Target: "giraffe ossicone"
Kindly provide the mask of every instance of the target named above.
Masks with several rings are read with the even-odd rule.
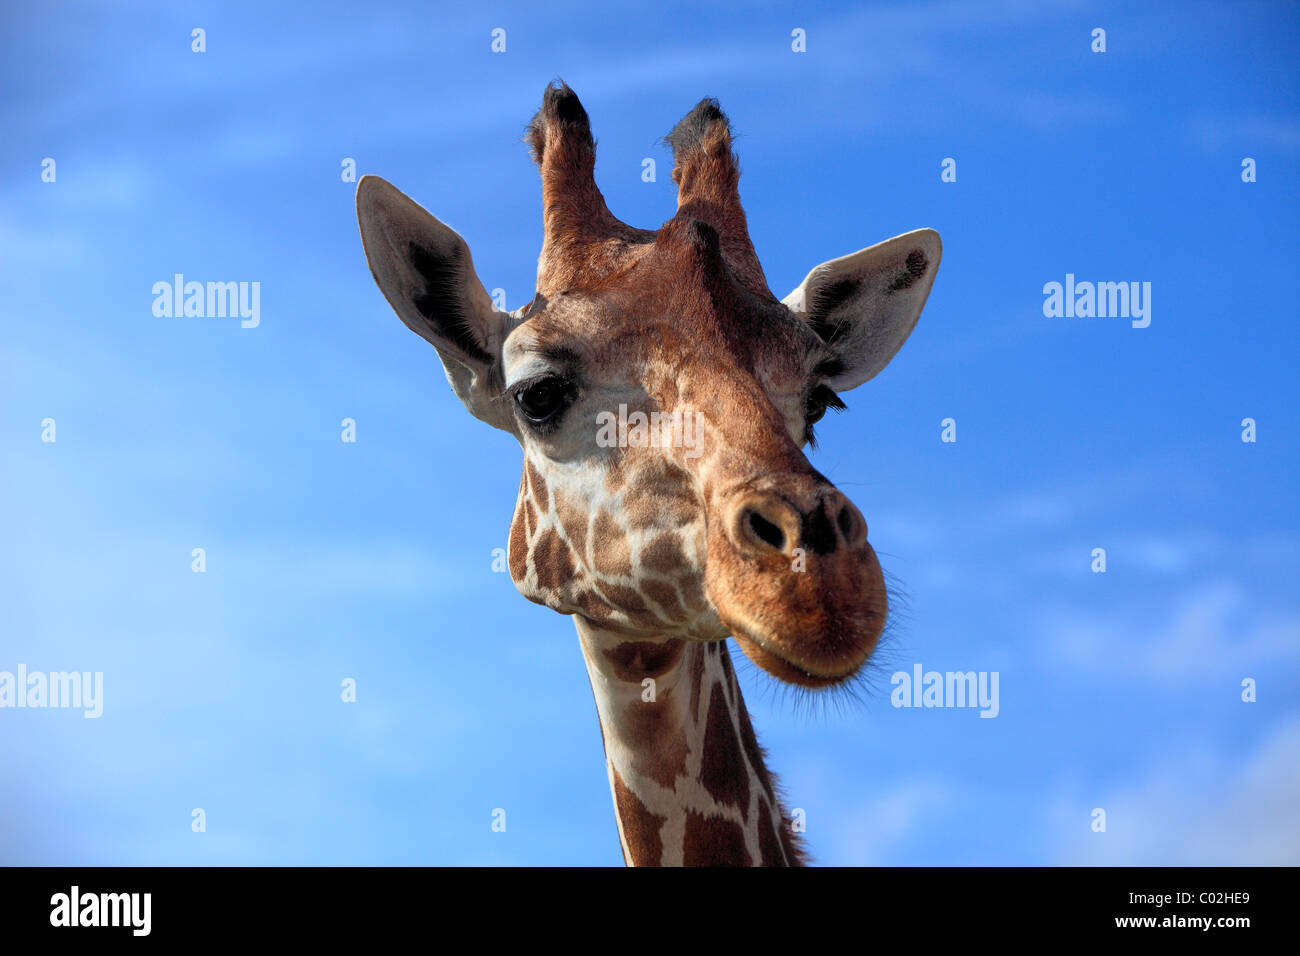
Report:
[[[676,214],[657,230],[634,229],[612,216],[594,180],[595,147],[587,115],[572,89],[550,85],[525,137],[541,172],[545,232],[533,302],[511,313],[494,310],[463,239],[387,182],[367,175],[358,183],[357,206],[363,245],[374,278],[403,323],[436,347],[452,389],[474,416],[515,436],[523,450],[523,472],[509,535],[507,567],[523,596],[574,618],[596,700],[623,855],[629,864],[795,865],[805,858],[753,732],[724,640],[733,636],[745,655],[781,681],[811,689],[835,686],[857,674],[876,647],[889,611],[883,577],[861,512],[808,461],[803,449],[826,408],[843,408],[838,394],[872,379],[892,358],[915,327],[942,256],[938,233],[920,229],[820,265],[782,302],[771,293],[749,237],[728,121],[714,100],[704,100],[669,133],[679,200]],[[629,439],[632,422],[682,422],[643,441]],[[625,423],[621,441],[609,441],[610,415]]]

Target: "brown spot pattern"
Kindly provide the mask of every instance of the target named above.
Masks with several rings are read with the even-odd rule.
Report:
[[[691,658],[689,679],[691,688],[690,705],[690,716],[692,720],[698,720],[700,699],[705,665],[706,646],[693,644],[691,648]]]
[[[638,683],[646,677],[659,678],[680,661],[685,651],[685,640],[669,640],[665,641],[641,642],[631,641],[622,643],[611,649],[604,651],[604,655],[610,662],[617,678],[624,681]]]
[[[547,485],[540,472],[535,467],[531,459],[525,458],[525,467],[528,478],[531,495],[541,506],[545,507],[548,501],[547,492]]]
[[[557,591],[572,580],[575,570],[573,559],[569,548],[553,527],[548,527],[539,537],[533,549],[533,561],[538,583],[541,588],[552,591]]]
[[[629,704],[623,717],[625,740],[638,754],[634,765],[640,773],[668,789],[673,789],[677,778],[684,775],[689,750],[686,738],[673,718],[672,690],[660,690],[655,701],[636,700]]]
[[[521,583],[527,575],[528,538],[520,509],[516,513],[512,520],[508,543],[508,563],[512,579]]]
[[[531,539],[535,532],[538,526],[538,515],[530,497],[526,497],[522,500],[520,509],[523,513],[525,530],[528,538]]]
[[[707,792],[720,804],[739,807],[747,814],[749,803],[749,774],[731,721],[729,709],[720,683],[712,686],[703,745],[704,749],[700,779]]]
[[[665,532],[656,536],[642,548],[639,555],[641,564],[647,569],[664,574],[678,570],[685,562],[682,538],[675,532]]]
[[[739,824],[719,817],[703,815],[688,809],[686,813],[683,863],[687,866],[749,866],[752,862],[746,847],[744,831]]]
[[[662,861],[663,844],[660,832],[666,817],[654,814],[644,804],[625,784],[615,769],[612,774],[615,803],[633,866],[656,866]]]
[[[777,835],[770,809],[766,799],[760,796],[758,810],[758,836],[761,865],[767,867],[783,866],[788,865],[781,842]]]
[[[596,515],[592,530],[592,553],[596,572],[605,576],[632,576],[631,550],[626,535],[607,511],[602,510]]]
[[[685,610],[673,586],[665,582],[652,579],[643,579],[641,583],[641,588],[649,598],[655,602],[665,614],[671,619],[677,620],[683,618]]]
[[[586,541],[589,517],[587,511],[577,507],[555,487],[553,491],[554,510],[560,524],[574,551],[583,564],[586,560]]]
[[[599,593],[614,607],[622,611],[630,617],[644,619],[646,624],[653,626],[658,622],[636,590],[624,586],[603,582],[597,582],[595,586]]]

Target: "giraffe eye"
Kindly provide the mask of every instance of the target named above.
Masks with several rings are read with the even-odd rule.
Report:
[[[543,424],[550,421],[571,404],[577,392],[573,385],[564,379],[557,377],[548,377],[515,392],[515,399],[524,416],[533,424]]]
[[[811,425],[821,419],[829,407],[840,411],[846,407],[844,403],[828,385],[821,385],[812,391],[807,400],[806,407],[807,422]]]

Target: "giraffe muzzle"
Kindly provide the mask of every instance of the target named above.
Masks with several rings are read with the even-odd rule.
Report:
[[[888,613],[888,601],[879,562],[867,539],[867,522],[847,497],[818,476],[800,475],[769,479],[726,496],[721,503],[721,520],[710,523],[706,589],[721,619],[750,658],[779,679],[809,687],[822,687],[842,682],[857,672],[876,647]]]

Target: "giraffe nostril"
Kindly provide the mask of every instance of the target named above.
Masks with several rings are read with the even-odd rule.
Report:
[[[748,523],[751,530],[758,539],[778,550],[783,550],[785,543],[785,536],[781,528],[761,515],[757,511],[751,510],[748,516]]]
[[[852,515],[848,507],[844,507],[840,511],[837,518],[837,523],[845,538],[851,540],[853,536],[855,525]]]
[[[859,511],[851,502],[845,499],[836,516],[836,522],[846,544],[851,548],[861,547],[865,543],[867,536],[867,529],[865,520]]]

